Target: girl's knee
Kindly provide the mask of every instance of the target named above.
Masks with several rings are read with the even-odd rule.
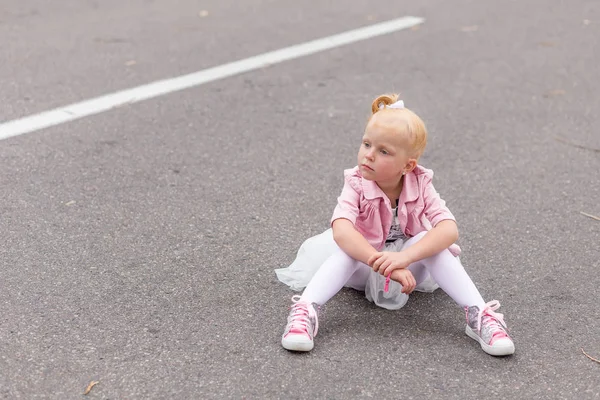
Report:
[[[330,258],[335,259],[335,262],[341,266],[343,266],[346,268],[354,270],[358,267],[360,263],[356,260],[343,251],[340,247],[334,252],[334,255]]]

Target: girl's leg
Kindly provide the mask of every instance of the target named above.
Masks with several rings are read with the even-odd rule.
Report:
[[[347,283],[354,288],[364,288],[368,277],[368,267],[350,257],[342,250],[338,248],[323,264],[312,278],[301,296],[292,297],[294,303],[290,311],[287,324],[281,342],[284,348],[295,351],[311,351],[314,345],[313,337],[318,333],[318,307],[314,308],[314,304],[323,305],[332,297]]]
[[[501,356],[513,354],[515,350],[514,343],[508,334],[503,315],[495,312],[500,305],[496,300],[486,304],[472,281],[464,269],[458,258],[453,255],[446,249],[436,255],[412,264],[408,266],[418,282],[417,274],[422,280],[423,271],[427,270],[443,290],[458,304],[465,309],[467,324],[465,331],[468,336],[479,342],[483,350],[490,355]],[[421,234],[410,239],[405,245],[405,248],[415,243],[425,235]]]
[[[350,257],[342,250],[338,248],[323,264],[309,282],[300,299],[301,302],[314,303],[323,305],[337,293],[347,282],[352,288],[359,289],[364,289],[365,284],[368,277],[369,268],[360,262]]]
[[[460,262],[461,261],[446,249],[435,255],[412,264],[408,268],[413,274],[418,285],[426,276],[425,271],[429,272],[433,278],[439,285],[456,303],[462,307],[478,306],[481,310],[486,304],[478,290]],[[407,248],[417,242],[426,234],[422,233],[408,240],[405,244],[403,248]]]

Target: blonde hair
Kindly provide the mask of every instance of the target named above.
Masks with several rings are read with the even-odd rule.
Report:
[[[408,136],[412,150],[412,155],[418,160],[424,151],[427,143],[427,131],[424,123],[421,118],[408,108],[387,108],[386,106],[390,105],[398,101],[399,95],[397,94],[384,94],[377,97],[372,103],[372,114],[369,120],[378,112],[392,112],[397,115],[406,123],[407,131],[406,133]],[[403,126],[401,130],[405,130]]]

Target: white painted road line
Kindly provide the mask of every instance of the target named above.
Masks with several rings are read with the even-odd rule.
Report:
[[[0,124],[0,140],[32,132],[87,116],[97,114],[120,106],[138,102],[228,77],[319,52],[352,43],[416,26],[424,22],[424,19],[416,17],[405,17],[376,24],[274,51],[178,77],[158,81],[47,111]]]

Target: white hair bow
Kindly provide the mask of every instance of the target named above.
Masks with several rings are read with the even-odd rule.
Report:
[[[379,109],[387,108],[392,109],[401,109],[405,108],[403,100],[399,100],[394,103],[389,105],[380,104]]]

